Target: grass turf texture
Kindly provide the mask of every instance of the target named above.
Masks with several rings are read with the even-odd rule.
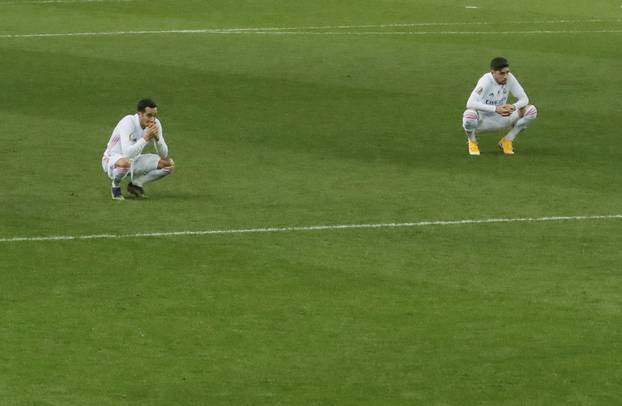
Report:
[[[0,101],[4,171],[0,237],[116,233],[477,218],[620,213],[620,162],[611,141],[616,138],[622,33],[579,34],[449,35],[314,35],[184,34],[40,38],[0,38],[3,96]],[[620,220],[581,222],[511,224],[176,238],[20,243],[0,244],[0,399],[13,405],[128,404],[613,404],[622,397]],[[505,5],[483,0],[475,11],[456,1],[275,2],[134,1],[99,3],[0,4],[0,35],[13,34],[244,27],[288,27],[430,22],[496,22],[488,25],[356,28],[347,31],[460,31],[619,30],[621,10],[609,2],[525,1]],[[177,173],[162,182],[146,185],[150,200],[113,202],[99,160],[113,126],[144,95],[157,99]],[[519,136],[516,157],[503,157],[496,148],[497,135],[482,136],[482,157],[468,158],[460,123],[465,100],[491,57],[504,54],[541,113],[535,126]],[[514,21],[578,20],[583,22],[518,24]]]

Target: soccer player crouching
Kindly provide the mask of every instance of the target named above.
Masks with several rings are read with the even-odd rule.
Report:
[[[144,197],[143,184],[163,178],[173,172],[175,163],[168,155],[168,147],[164,139],[162,126],[157,117],[157,104],[148,98],[138,101],[137,114],[124,116],[114,129],[102,158],[102,166],[104,171],[112,181],[112,200],[124,200],[121,188],[121,181],[128,176],[130,180],[127,186],[127,192],[137,197]],[[142,154],[143,148],[152,140],[157,154]]]
[[[533,105],[529,105],[529,98],[518,81],[510,71],[508,61],[502,57],[497,57],[491,61],[490,66],[491,70],[480,78],[469,98],[466,105],[467,109],[463,115],[463,127],[468,138],[468,151],[470,155],[481,155],[477,141],[477,134],[483,132],[497,131],[509,128],[509,132],[497,143],[505,155],[514,155],[512,143],[519,133],[533,122],[537,116],[537,108]],[[513,104],[506,104],[510,94],[518,100]]]

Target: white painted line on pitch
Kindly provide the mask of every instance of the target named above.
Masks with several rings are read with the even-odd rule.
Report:
[[[312,36],[395,36],[432,36],[439,35],[443,36],[460,35],[539,35],[562,34],[613,34],[622,33],[622,30],[529,30],[527,31],[251,31],[206,31],[207,34],[224,35],[260,35],[303,36],[307,35]]]
[[[326,225],[312,226],[277,227],[261,228],[231,229],[214,230],[161,232],[126,234],[109,234],[66,236],[15,237],[0,238],[0,243],[32,242],[43,241],[85,240],[106,239],[120,239],[154,237],[167,237],[217,235],[260,233],[299,232],[331,230],[354,229],[376,229],[433,226],[463,225],[505,223],[566,221],[622,219],[622,214],[615,214],[611,215],[571,216],[559,216],[528,218],[499,218],[481,219],[421,221],[417,222],[365,224]]]
[[[134,31],[111,31],[89,32],[57,33],[2,34],[0,34],[0,38],[30,38],[63,37],[119,36],[163,34],[213,34],[217,35],[230,34],[241,34],[245,33],[263,35],[273,33],[278,35],[301,35],[440,35],[521,34],[556,34],[613,33],[618,33],[620,30],[578,30],[574,31],[564,30],[560,31],[550,30],[516,31],[495,32],[491,31],[431,31],[427,32],[407,31],[391,31],[369,32],[361,31],[351,32],[340,30],[354,29],[384,28],[431,27],[440,26],[468,26],[473,25],[482,26],[504,24],[502,25],[519,24],[566,24],[589,23],[621,23],[622,19],[605,20],[601,19],[586,19],[582,20],[549,20],[495,23],[487,22],[432,22],[355,25],[282,27],[211,28],[199,29],[142,30]],[[311,32],[317,30],[326,30],[323,32]],[[89,1],[105,1],[103,0],[85,0]],[[44,0],[48,1],[61,1],[59,0]],[[132,1],[130,0],[115,0],[119,1]],[[327,30],[339,30],[341,31],[325,31]]]
[[[569,34],[573,35],[580,34],[615,34],[622,33],[622,30],[539,30],[517,31],[323,31],[248,31],[236,30],[227,31],[211,29],[192,29],[188,30],[174,30],[95,32],[53,33],[19,34],[1,34],[0,38],[37,38],[60,37],[80,37],[113,36],[151,35],[168,34],[199,34],[222,35],[262,35],[301,36],[310,35],[319,36],[323,35],[328,36],[428,36],[475,35],[542,35]]]
[[[103,3],[126,2],[130,2],[135,0],[29,0],[27,1],[0,1],[0,6],[5,5],[21,5],[23,4],[40,5],[69,3],[73,4],[78,3]]]
[[[45,37],[78,37],[101,36],[115,36],[159,34],[182,34],[205,33],[209,34],[212,33],[222,33],[220,31],[209,29],[199,29],[197,30],[156,30],[134,31],[122,31],[100,32],[85,32],[63,33],[45,33],[23,34],[4,34],[0,35],[0,38],[22,38]]]
[[[400,23],[371,24],[359,25],[338,25],[286,27],[250,27],[228,28],[211,28],[211,30],[218,31],[279,31],[302,30],[317,30],[348,29],[371,28],[386,28],[409,27],[451,26],[490,25],[506,25],[545,24],[566,24],[589,23],[621,23],[622,19],[612,19],[608,20],[602,19],[584,19],[570,20],[566,19],[564,20],[547,20],[525,21],[491,22],[483,21],[471,22],[432,22]]]
[[[465,6],[465,9],[477,9],[480,7],[476,6]]]

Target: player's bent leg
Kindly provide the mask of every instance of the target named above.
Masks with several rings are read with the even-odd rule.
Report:
[[[499,142],[499,146],[503,151],[504,154],[509,155],[514,155],[513,142],[521,131],[528,127],[537,117],[537,108],[533,105],[529,105],[519,109],[519,118],[514,124],[512,129]]]
[[[129,160],[125,158],[121,158],[115,161],[117,162],[114,163],[114,167],[125,168],[129,169],[131,165]]]
[[[155,181],[163,178],[171,174],[174,170],[174,166],[164,166],[164,167],[153,170],[144,175],[139,181],[142,184]]]
[[[174,172],[175,167],[175,163],[173,159],[169,157],[169,158],[164,159],[160,159],[158,163],[158,169],[167,169],[170,173]]]
[[[121,190],[121,183],[124,178],[128,175],[130,168],[122,166],[117,166],[115,165],[112,171],[112,184],[111,191],[112,199],[117,200],[124,200]]]
[[[479,122],[479,118],[478,113],[474,110],[464,110],[463,117],[463,128],[471,140],[471,135],[475,136],[475,133],[478,127]]]
[[[144,191],[143,186],[147,183],[161,179],[174,171],[174,161],[170,158],[163,159],[154,154],[146,154],[141,156],[134,162],[134,176],[132,182],[128,186],[128,192],[131,193],[137,197],[144,197]]]
[[[479,147],[477,143],[476,133],[479,123],[479,118],[478,113],[474,110],[468,110],[464,111],[463,116],[463,128],[468,138],[467,142],[468,148],[468,153],[475,156],[480,155]]]
[[[111,192],[113,200],[124,200],[120,186],[123,179],[129,174],[130,166],[130,162],[121,155],[119,153],[111,156],[104,156],[102,159],[102,167],[109,178],[112,180]]]
[[[535,105],[528,105],[520,110],[521,114],[521,119],[518,120],[517,125],[519,125],[520,120],[527,120],[523,122],[525,127],[527,126],[533,121],[537,118],[538,111]]]
[[[128,160],[123,158],[116,161],[113,166],[112,171],[112,175],[113,187],[120,187],[121,182],[128,174],[130,170],[130,164]]]

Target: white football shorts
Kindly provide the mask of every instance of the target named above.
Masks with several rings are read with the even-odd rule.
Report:
[[[156,169],[157,169],[160,158],[160,156],[156,154],[141,154],[131,161],[131,177],[137,177]],[[114,178],[113,172],[115,163],[120,159],[125,157],[120,154],[114,154],[109,157],[102,157],[102,167],[104,171],[110,179]]]
[[[513,126],[520,118],[518,109],[511,113],[508,117],[504,117],[496,113],[487,114],[478,111],[479,120],[478,121],[477,132],[488,132],[495,131],[512,128]]]

